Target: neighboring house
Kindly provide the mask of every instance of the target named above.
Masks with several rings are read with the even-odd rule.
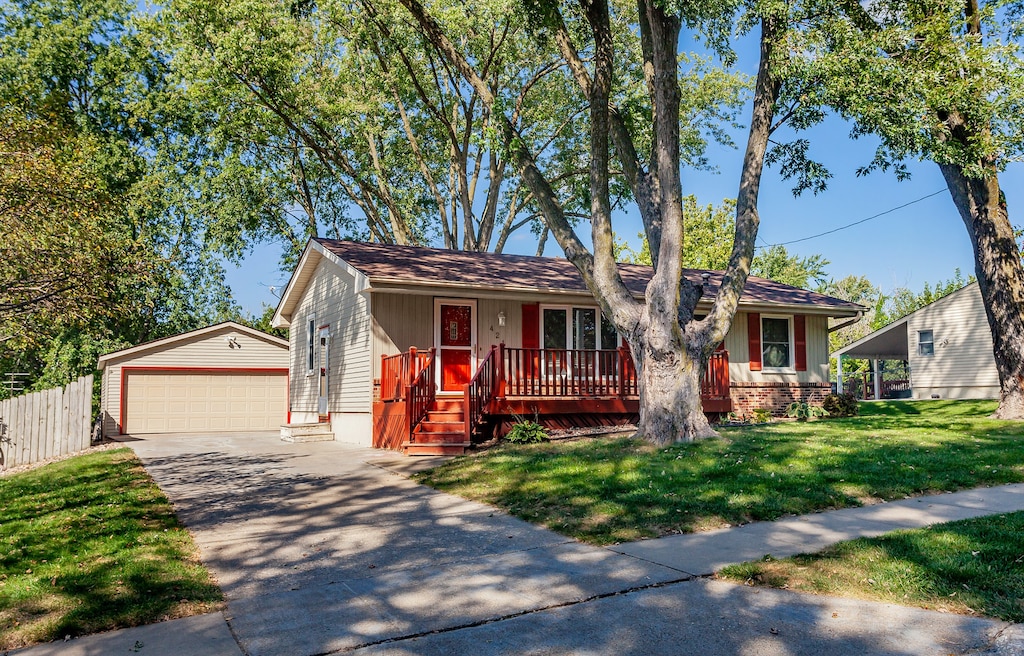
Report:
[[[991,334],[978,284],[974,282],[834,352],[838,361],[837,370],[841,376],[841,359],[845,357],[873,360],[875,372],[879,360],[900,360],[908,362],[910,379],[900,386],[914,399],[986,399],[999,397],[999,379],[995,364]],[[881,381],[876,372],[874,389],[868,393],[875,398],[892,397],[891,381]],[[837,382],[842,389],[841,377]]]
[[[288,375],[288,341],[233,322],[219,324],[102,355],[97,364],[102,373],[101,406],[104,435],[276,430],[287,421]]]
[[[521,415],[554,426],[612,424],[634,420],[638,408],[635,373],[627,349],[600,311],[573,265],[564,259],[468,252],[316,239],[309,242],[283,294],[272,325],[290,328],[291,367],[290,416],[295,425],[318,423],[327,438],[418,453],[461,452],[475,435],[488,435]],[[827,324],[829,317],[852,317],[864,308],[855,304],[758,278],[750,277],[730,334],[711,362],[701,391],[708,414],[768,407],[778,413],[794,399],[817,401],[829,391]],[[641,300],[653,270],[645,265],[619,265],[627,287]],[[709,308],[721,274],[707,271],[706,294],[697,310]],[[701,285],[701,271],[686,271],[687,276]]]

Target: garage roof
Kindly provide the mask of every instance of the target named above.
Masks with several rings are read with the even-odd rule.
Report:
[[[287,340],[280,338],[232,321],[227,321],[184,333],[143,343],[135,346],[101,355],[98,361],[98,369],[102,370],[111,361],[144,353],[208,334],[227,329],[241,333],[287,350],[289,345]]]

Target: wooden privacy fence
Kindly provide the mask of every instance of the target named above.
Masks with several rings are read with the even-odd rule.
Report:
[[[93,375],[89,374],[66,386],[25,395],[0,402],[0,469],[29,464],[57,456],[75,453],[90,446],[92,406]]]

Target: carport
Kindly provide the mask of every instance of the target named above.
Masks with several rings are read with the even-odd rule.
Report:
[[[908,339],[908,318],[904,317],[832,353],[837,361],[837,389],[841,391],[844,387],[842,360],[844,356],[861,359],[867,359],[872,361],[874,388],[874,399],[881,398],[879,367],[879,360],[907,360],[909,352]]]
[[[97,366],[103,372],[101,408],[104,435],[178,433],[196,433],[273,430],[288,421],[287,395],[289,358],[288,341],[233,322],[226,322],[102,355]]]

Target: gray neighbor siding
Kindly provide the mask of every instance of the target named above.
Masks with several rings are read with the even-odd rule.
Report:
[[[978,285],[972,284],[921,309],[908,317],[907,333],[908,345],[908,360],[911,372],[911,382],[914,399],[928,399],[934,396],[945,399],[999,398],[999,382],[992,349],[991,333]],[[919,352],[920,331],[933,331],[933,355],[924,355]]]
[[[291,379],[290,403],[293,423],[316,421],[319,379],[315,372],[311,375],[307,369],[307,323],[312,318],[317,328],[328,326],[331,334],[328,369],[329,373],[328,411],[332,414],[363,413],[368,417],[371,410],[371,355],[370,302],[366,295],[356,293],[353,277],[326,258],[320,261],[294,312],[290,327]]]

